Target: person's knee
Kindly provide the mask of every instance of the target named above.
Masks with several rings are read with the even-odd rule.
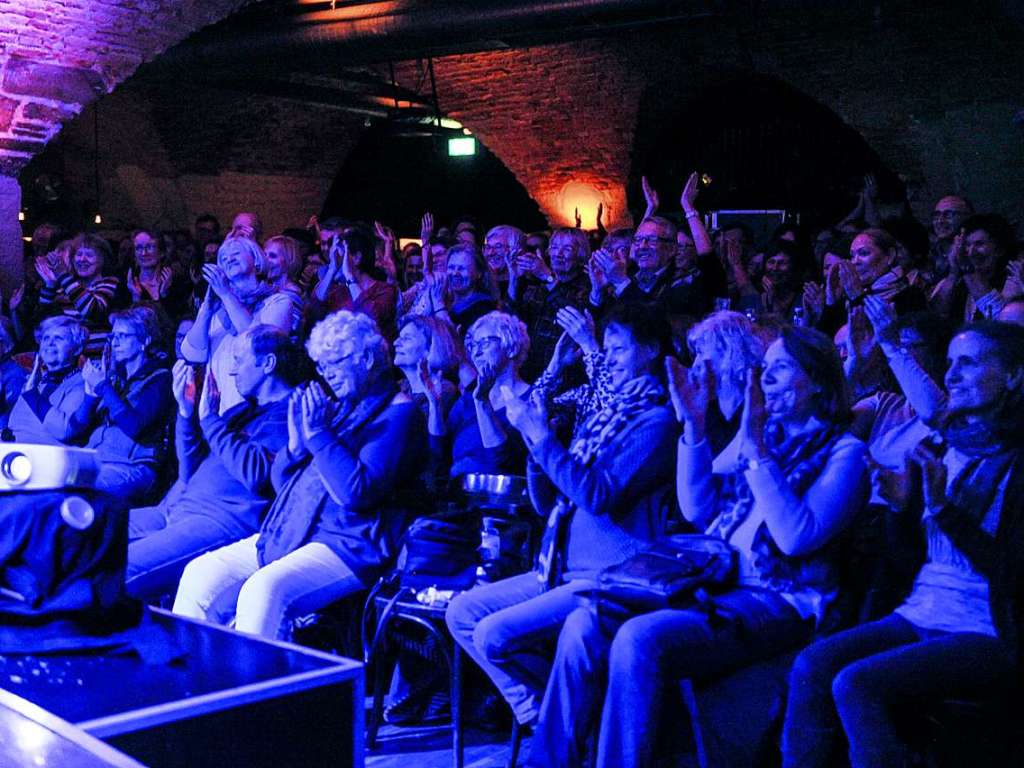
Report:
[[[835,658],[822,643],[815,643],[802,650],[795,658],[790,671],[789,679],[791,688],[798,688],[806,686],[828,686],[836,675],[838,665]]]
[[[262,622],[262,618],[272,612],[277,612],[283,617],[290,602],[287,595],[287,579],[281,576],[269,573],[267,569],[259,569],[243,583],[238,595],[237,602],[236,621],[253,621]]]
[[[473,628],[472,635],[474,646],[483,657],[490,661],[500,661],[507,655],[509,643],[515,636],[512,630],[499,612],[480,619]]]
[[[634,676],[646,670],[656,670],[660,665],[661,648],[655,626],[646,620],[646,616],[628,621],[617,631],[611,645],[610,660],[610,674],[617,675]]]
[[[872,671],[869,664],[862,661],[850,664],[836,674],[832,682],[832,695],[837,707],[841,711],[849,704],[858,698],[869,696],[874,688],[874,681],[876,676]]]
[[[558,642],[559,648],[567,650],[578,649],[586,649],[595,645],[599,638],[600,631],[595,613],[587,608],[577,608],[567,617],[560,631]]]
[[[474,618],[475,612],[472,608],[473,592],[471,590],[455,596],[449,604],[445,614],[445,620],[451,634],[455,637],[463,636],[470,631],[475,623]]]
[[[213,597],[210,586],[213,580],[212,568],[216,561],[208,554],[192,559],[184,568],[178,587],[174,604],[174,612],[193,616],[197,612],[205,614],[210,607]]]

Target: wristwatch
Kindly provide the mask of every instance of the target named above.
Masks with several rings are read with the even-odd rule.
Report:
[[[749,458],[741,456],[738,459],[737,464],[742,471],[758,470],[767,463],[770,459],[769,457],[757,458],[759,457]]]

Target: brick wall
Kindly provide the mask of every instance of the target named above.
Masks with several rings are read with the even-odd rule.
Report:
[[[998,16],[998,4],[928,3],[895,0],[871,5],[799,3],[749,5],[671,28],[632,30],[596,40],[440,58],[435,62],[440,108],[469,127],[511,170],[555,225],[569,222],[574,201],[565,197],[567,183],[580,182],[586,224],[598,199],[606,204],[608,225],[627,223],[626,190],[637,181],[634,152],[639,121],[668,125],[701,118],[686,108],[702,90],[739,73],[777,77],[825,106],[862,135],[889,167],[905,176],[916,212],[923,215],[941,193],[964,192],[979,205],[1024,220],[1024,140],[1011,118],[1021,105],[1020,77],[1024,64],[1020,25]],[[330,181],[361,130],[361,120],[344,113],[176,83],[173,89],[137,77],[101,104],[103,135],[126,159],[114,160],[101,148],[104,205],[130,219],[180,222],[202,208],[219,212],[247,198],[274,195],[272,208],[292,223]],[[187,7],[171,1],[48,6],[46,19],[0,1],[0,163],[10,172],[39,149],[97,90],[109,90],[144,60],[184,33],[232,10],[239,2],[196,3]],[[91,125],[86,114],[69,127],[66,152],[68,184],[88,197],[91,186]],[[398,64],[398,80],[405,86],[423,83],[422,63]],[[87,40],[65,32],[69,28],[87,28],[94,17],[104,19]]]

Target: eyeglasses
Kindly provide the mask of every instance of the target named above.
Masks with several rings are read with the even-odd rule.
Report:
[[[492,335],[490,336],[485,336],[474,339],[467,339],[465,343],[466,350],[471,354],[477,349],[481,350],[485,347],[502,341],[501,337]]]
[[[155,252],[158,250],[158,245],[155,243],[149,243],[147,244],[141,244],[135,245],[134,249],[136,253]]]
[[[932,220],[953,220],[965,216],[966,212],[948,209],[946,210],[938,210],[932,212]]]
[[[650,246],[655,246],[659,243],[675,243],[675,239],[670,237],[650,236],[634,236],[632,240],[633,245],[639,247],[647,245]]]
[[[343,355],[333,360],[324,360],[316,362],[316,369],[321,375],[325,375],[330,371],[335,371],[340,369],[346,360],[355,356],[358,353],[354,350],[351,352]]]
[[[138,338],[138,334],[133,333],[113,332],[108,337],[113,341],[122,342],[131,339]]]

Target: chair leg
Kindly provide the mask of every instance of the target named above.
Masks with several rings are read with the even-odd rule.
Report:
[[[383,702],[387,677],[387,669],[390,665],[385,663],[384,654],[380,652],[385,650],[384,635],[382,632],[377,638],[370,650],[368,663],[372,664],[373,672],[373,700],[367,726],[366,742],[368,750],[376,748],[377,742],[377,735],[383,712]]]
[[[523,737],[523,729],[513,714],[513,720],[511,734],[511,750],[507,768],[516,768]]]
[[[462,650],[453,639],[452,644],[450,705],[453,746],[453,763],[455,768],[463,768],[464,759],[463,728],[461,705],[462,681]]]

